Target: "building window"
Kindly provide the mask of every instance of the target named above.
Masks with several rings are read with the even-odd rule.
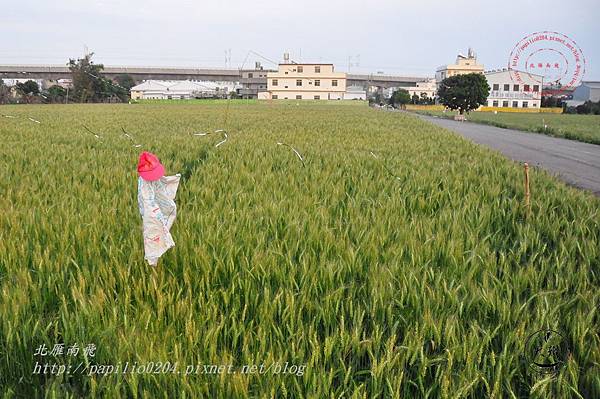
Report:
[[[494,107],[498,107],[499,103],[498,104],[498,100],[494,100],[493,103],[492,107],[493,106]]]
[[[499,84],[493,84],[493,91],[499,91]]]
[[[298,66],[297,68],[297,72],[299,73],[303,73],[303,66]]]
[[[534,85],[533,88],[533,92],[539,92],[539,85]]]
[[[524,108],[528,108],[528,103],[527,101],[523,101],[522,106]]]
[[[320,79],[319,81],[318,79],[314,81],[314,85],[316,86],[320,86]]]
[[[301,100],[302,99],[302,95],[296,95],[296,100]]]
[[[530,85],[526,84],[524,86],[524,90],[525,92],[529,92],[530,90]]]
[[[253,78],[253,73],[248,73],[248,78]]]
[[[513,91],[518,92],[519,90],[519,85],[517,84],[515,84],[513,88]]]
[[[272,95],[272,99],[278,99],[278,95]]]
[[[509,101],[503,101],[503,105],[501,106],[505,107],[508,107],[509,105]]]
[[[278,86],[278,79],[273,79],[272,81],[272,85],[274,86]]]
[[[320,100],[320,95],[315,95],[314,98],[314,100]]]
[[[509,91],[510,89],[510,85],[508,84],[504,84],[504,91]]]
[[[336,87],[338,84],[338,80],[334,80],[336,79],[332,80],[332,86]]]
[[[287,89],[288,87],[286,84],[285,88]]]
[[[315,66],[315,73],[319,73],[321,72],[320,67],[321,66]]]
[[[512,103],[512,107],[514,108],[518,108],[518,101],[513,101]]]
[[[302,86],[302,81],[301,79],[297,79],[296,82],[296,86]]]

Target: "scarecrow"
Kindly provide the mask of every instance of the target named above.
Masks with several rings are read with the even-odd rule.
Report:
[[[165,171],[157,156],[148,152],[143,152],[140,156],[137,169],[139,174],[138,183],[138,205],[142,220],[145,258],[151,266],[156,266],[160,257],[175,244],[169,231],[176,217],[176,209],[175,198],[181,175],[177,174],[173,176],[164,176]]]

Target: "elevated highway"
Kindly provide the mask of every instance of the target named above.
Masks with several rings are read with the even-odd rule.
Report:
[[[114,78],[119,75],[126,74],[131,75],[136,82],[152,79],[155,80],[195,80],[218,81],[238,81],[240,78],[239,70],[235,69],[197,68],[176,68],[154,67],[116,67],[106,66],[103,71],[103,75],[108,78]],[[66,79],[71,77],[70,69],[66,66],[48,65],[0,65],[0,78],[25,78],[51,80]]]
[[[113,79],[119,75],[130,74],[137,83],[146,80],[193,80],[216,81],[241,81],[240,69],[201,68],[161,67],[137,67],[105,66],[103,73],[105,77]],[[61,79],[67,79],[72,77],[67,66],[53,65],[0,65],[0,79],[6,78],[39,79],[54,81]],[[365,87],[370,86],[384,88],[403,86],[416,86],[416,82],[422,81],[426,78],[373,74],[347,74],[347,86],[360,86]]]

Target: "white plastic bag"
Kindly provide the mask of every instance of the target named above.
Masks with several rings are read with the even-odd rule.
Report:
[[[142,218],[145,258],[151,266],[156,266],[159,258],[169,249],[175,245],[172,237],[170,233],[170,229],[174,222],[176,217],[176,205],[174,200],[176,195],[181,175],[179,174],[173,176],[164,176],[155,181],[147,181],[140,177],[138,179],[138,204],[140,213]]]

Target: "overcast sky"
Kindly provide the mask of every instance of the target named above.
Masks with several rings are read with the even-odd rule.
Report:
[[[520,39],[533,32],[548,30],[562,32],[575,40],[584,52],[587,64],[585,80],[600,79],[600,11],[597,0],[508,0],[495,2],[476,0],[424,0],[412,1],[390,0],[225,0],[214,1],[170,0],[25,0],[7,1],[0,7],[0,64],[65,64],[69,57],[82,56],[85,46],[95,53],[95,61],[107,65],[156,66],[203,66],[226,67],[226,51],[231,50],[231,67],[251,66],[256,59],[266,66],[273,66],[265,60],[251,54],[244,65],[247,53],[252,50],[273,61],[281,61],[283,52],[288,50],[293,60],[307,62],[333,62],[337,70],[347,71],[350,56],[350,71],[422,76],[434,76],[436,67],[453,62],[458,52],[466,53],[469,46],[473,47],[487,70],[506,67],[511,50]]]

